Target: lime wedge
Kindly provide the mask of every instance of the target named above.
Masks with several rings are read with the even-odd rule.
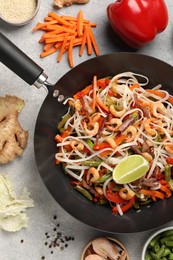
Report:
[[[130,155],[119,162],[115,168],[113,172],[113,179],[116,183],[121,184],[122,184],[130,183],[140,178],[144,175],[146,174],[149,169],[149,164],[148,162],[143,156],[139,155]]]

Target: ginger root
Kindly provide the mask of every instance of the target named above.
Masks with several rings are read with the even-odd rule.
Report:
[[[21,126],[18,120],[18,116],[20,112],[23,108],[25,103],[24,102],[21,98],[14,96],[8,96],[8,95],[4,97],[0,97],[0,164],[4,164],[14,160],[17,156],[21,156],[23,153],[23,151],[27,144],[28,136],[28,131],[25,131]]]
[[[54,5],[58,7],[58,8],[62,8],[64,6],[69,6],[73,4],[85,4],[89,2],[89,0],[54,0]]]

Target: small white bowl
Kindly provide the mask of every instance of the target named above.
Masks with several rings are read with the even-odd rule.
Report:
[[[145,260],[145,256],[147,252],[148,247],[150,243],[152,240],[153,239],[158,235],[166,231],[171,230],[173,231],[173,226],[168,226],[170,227],[161,228],[163,229],[158,230],[151,235],[147,240],[144,245],[142,252],[141,260]]]
[[[25,20],[21,20],[21,23],[20,21],[18,22],[12,21],[14,20],[9,20],[3,16],[3,13],[0,14],[0,18],[5,22],[11,25],[18,26],[22,26],[26,24],[27,24],[32,21],[32,20],[36,15],[40,7],[41,0],[35,0],[36,2],[36,7],[34,11],[30,17]]]
[[[114,238],[108,237],[103,237],[113,242],[114,243],[120,248],[124,251],[125,251],[127,256],[125,260],[130,260],[129,254],[128,254],[127,250],[123,244]],[[91,246],[92,242],[97,238],[94,239],[87,244],[83,250],[82,253],[80,260],[85,260],[87,249]]]

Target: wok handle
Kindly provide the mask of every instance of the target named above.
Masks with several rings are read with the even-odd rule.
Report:
[[[34,85],[39,88],[42,84],[46,81],[47,77],[43,72],[43,69],[39,66],[33,61],[23,52],[8,39],[1,33],[0,34],[0,61],[17,75],[30,85]]]

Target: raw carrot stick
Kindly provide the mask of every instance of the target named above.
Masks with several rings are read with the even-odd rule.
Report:
[[[46,25],[46,30],[49,31],[55,30],[58,29],[62,29],[62,25],[59,25],[58,23],[56,24],[52,24],[54,25],[49,24],[51,25]]]
[[[67,33],[64,38],[64,40],[59,53],[58,57],[57,62],[60,62],[63,54],[66,48],[65,48],[67,40],[68,40],[69,35]]]
[[[62,16],[62,18],[68,21],[72,22],[76,22],[78,18],[79,17],[66,16]],[[90,21],[83,18],[83,23],[89,24],[90,22]],[[94,22],[93,25],[96,25]]]
[[[54,20],[53,21],[42,23],[39,22],[36,27],[33,28],[33,32],[37,31],[39,29],[43,28],[48,25],[52,24],[56,24],[58,22]]]
[[[48,51],[50,48],[54,46],[54,43],[47,43],[48,44],[45,44],[43,49],[45,50],[43,51]]]
[[[70,24],[70,23],[55,13],[53,12],[49,12],[49,16],[53,18],[61,24],[64,25],[69,26]]]
[[[53,19],[53,18],[46,16],[44,19],[44,21],[52,21]]]
[[[56,39],[60,36],[59,35],[55,34],[49,34],[51,35],[48,34],[44,36],[43,35],[44,40],[49,39]],[[61,36],[65,35],[64,34],[63,30],[60,32],[62,33]]]
[[[61,16],[64,20],[69,21],[77,21],[77,17],[69,16]]]
[[[38,24],[33,28],[33,32],[38,31],[36,30],[41,30],[45,31],[45,32],[38,42],[43,44],[43,50],[39,56],[44,57],[54,52],[55,48],[60,49],[57,61],[61,60],[62,54],[67,51],[67,53],[69,64],[72,68],[74,65],[73,61],[72,52],[74,47],[79,45],[80,47],[79,52],[79,56],[82,56],[85,46],[87,51],[88,55],[91,55],[94,48],[96,55],[99,55],[98,47],[91,28],[92,26],[96,26],[96,24],[92,23],[88,20],[84,19],[82,10],[80,10],[77,15],[77,17],[69,16],[60,16],[53,12],[49,12],[45,18],[44,23],[38,22]],[[68,33],[68,37],[64,36]],[[64,41],[65,38],[67,38],[65,42]]]
[[[39,43],[44,43],[45,42],[45,38],[43,37],[41,37],[39,41]]]
[[[47,43],[53,43],[54,42],[55,43],[60,41],[64,41],[64,39],[66,35],[67,34],[62,34],[58,36],[53,38],[49,38],[44,41]],[[70,36],[66,37],[68,38],[68,40],[72,38]]]
[[[90,23],[88,24],[92,27],[96,27],[98,25],[95,23]]]
[[[89,33],[91,41],[91,42],[94,48],[94,50],[97,56],[101,55],[100,54],[98,46],[92,31],[90,26],[89,28],[88,31],[89,29]]]
[[[40,52],[40,57],[43,58],[57,51],[58,49],[55,47],[53,47],[49,49],[48,50],[41,53]]]
[[[83,54],[84,49],[86,42],[87,33],[86,26],[84,26],[84,31],[82,43],[79,51],[79,56],[82,56]]]
[[[73,46],[80,45],[82,44],[83,37],[81,37],[75,38],[74,36],[74,39]]]
[[[74,67],[73,58],[73,54],[72,53],[73,49],[74,37],[72,37],[69,44],[68,53],[68,60],[71,67]]]
[[[77,17],[77,33],[79,37],[83,35],[83,14],[82,10],[80,10]]]
[[[88,55],[91,55],[92,53],[92,47],[90,35],[89,28],[89,26],[86,26],[86,36],[87,50]]]
[[[45,28],[49,31],[53,31],[52,30],[56,31],[57,29],[57,33],[59,33],[58,30],[61,31],[68,32],[72,34],[74,34],[74,29],[69,27],[70,28],[68,28],[64,26],[56,25],[52,26],[54,25],[49,25]]]
[[[55,46],[57,49],[61,48],[63,42],[57,42],[55,45]]]
[[[42,37],[45,38],[49,37],[51,35],[56,35],[64,31],[63,30],[61,27],[60,29],[56,29],[51,31],[47,31],[49,32],[43,34]]]

